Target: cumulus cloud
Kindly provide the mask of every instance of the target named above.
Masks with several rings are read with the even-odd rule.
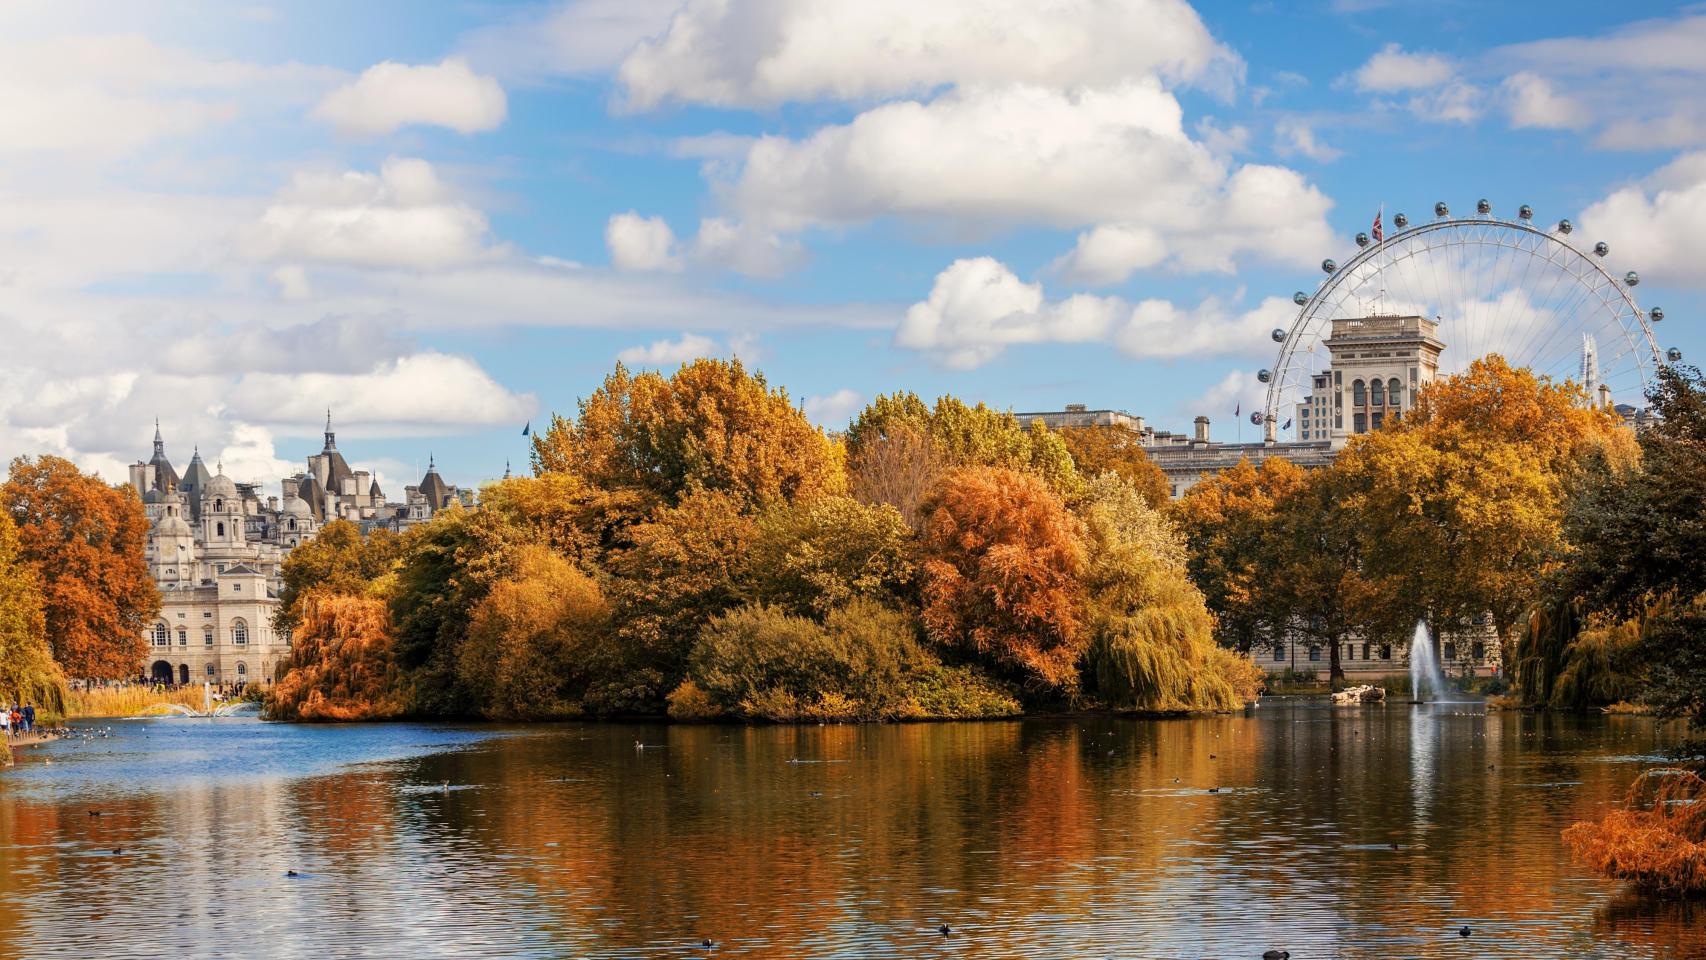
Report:
[[[356,136],[371,136],[390,133],[406,125],[438,125],[466,134],[496,129],[506,117],[507,103],[503,89],[494,78],[478,74],[461,58],[449,58],[436,65],[409,65],[386,61],[368,68],[356,80],[329,93],[314,110],[314,116],[333,125],[341,133]]]
[[[1376,101],[1379,106],[1401,106],[1420,119],[1442,123],[1472,123],[1482,112],[1483,91],[1461,76],[1457,62],[1440,54],[1404,51],[1397,43],[1391,43],[1375,54],[1348,78],[1357,91],[1379,97],[1402,98]]]
[[[326,408],[346,410],[369,426],[382,426],[391,433],[438,432],[446,428],[470,428],[521,421],[537,411],[533,396],[511,394],[470,359],[427,350],[386,360],[365,371],[350,373],[253,373],[242,376],[224,397],[226,415],[251,423],[297,423],[323,416]]]
[[[1606,240],[1620,261],[1637,268],[1645,280],[1696,288],[1706,285],[1706,250],[1696,241],[1700,224],[1706,221],[1706,150],[1684,155],[1640,182],[1624,186],[1584,210],[1579,219],[1582,236]]]
[[[632,347],[621,350],[616,356],[619,361],[627,365],[650,367],[673,367],[701,357],[713,356],[718,352],[716,343],[710,337],[684,332],[678,340],[662,339],[645,346]]]
[[[1341,157],[1343,152],[1319,140],[1312,125],[1301,118],[1289,117],[1277,121],[1275,131],[1275,148],[1281,157],[1301,156],[1320,162],[1332,162]]]
[[[682,261],[675,251],[676,239],[669,225],[660,217],[641,217],[635,210],[611,216],[606,226],[605,241],[613,264],[617,269],[635,271],[679,270]]]
[[[378,172],[299,173],[242,236],[244,250],[254,259],[342,263],[373,267],[439,268],[491,256],[487,221],[481,212],[457,198],[426,160],[391,157]]]
[[[1557,93],[1549,80],[1532,72],[1523,71],[1506,78],[1502,85],[1512,126],[1519,128],[1530,127],[1554,129],[1581,129],[1589,120],[1586,108],[1573,98]]]
[[[1256,378],[1253,371],[1233,370],[1196,396],[1175,408],[1175,414],[1183,418],[1206,415],[1215,423],[1223,423],[1227,426],[1218,434],[1211,434],[1223,442],[1232,442],[1252,411],[1263,409],[1266,402],[1266,388]]]
[[[463,40],[464,55],[481,70],[525,82],[536,82],[550,76],[584,76],[611,71],[643,40],[663,32],[682,5],[682,0],[564,0],[553,5],[529,8],[502,21],[476,29]]]
[[[1026,84],[1059,88],[1111,84],[1150,73],[1170,82],[1194,82],[1225,93],[1242,73],[1242,63],[1211,35],[1193,8],[1183,0],[1062,0],[1042,5],[1029,0],[866,0],[857,4],[835,0],[689,0],[661,36],[641,42],[617,70],[628,108],[646,110],[668,100],[732,107],[770,106],[791,101],[826,100],[858,101],[926,93],[945,86]]]
[[[1109,341],[1134,359],[1166,359],[1268,352],[1265,331],[1289,319],[1295,308],[1283,298],[1268,298],[1254,308],[1238,313],[1213,297],[1189,310],[1157,298],[1131,303],[1121,298],[1078,294],[1052,302],[1045,297],[1041,284],[1023,282],[1005,265],[991,257],[957,260],[938,275],[928,298],[910,307],[897,329],[896,344],[926,353],[947,367],[962,369],[977,367],[1000,355],[1009,346],[1032,343]]]
[[[822,427],[833,430],[846,429],[851,423],[854,416],[862,410],[865,401],[863,395],[853,390],[844,388],[825,395],[808,396],[803,403],[803,409],[808,418]]]

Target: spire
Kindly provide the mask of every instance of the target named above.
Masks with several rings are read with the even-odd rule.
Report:
[[[506,467],[503,479],[506,480],[512,479],[511,465],[509,460],[506,458]]]
[[[159,420],[156,416],[156,430],[153,439],[154,454],[157,457],[163,456],[163,439]]]
[[[332,416],[330,408],[328,408],[324,437],[324,449],[329,450],[335,449],[335,435],[332,425]]]
[[[429,451],[429,464],[427,472],[428,474],[435,472],[435,459],[433,454]]]

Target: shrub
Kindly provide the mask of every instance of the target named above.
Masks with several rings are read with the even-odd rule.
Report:
[[[1693,772],[1675,769],[1657,769],[1644,772],[1631,787],[1625,809],[1613,811],[1598,823],[1578,822],[1564,832],[1564,838],[1579,860],[1609,877],[1630,880],[1646,892],[1670,896],[1706,894],[1706,781]]]
[[[714,719],[723,715],[722,711],[704,690],[691,680],[682,682],[667,698],[669,716],[674,719],[686,721],[700,721]]]

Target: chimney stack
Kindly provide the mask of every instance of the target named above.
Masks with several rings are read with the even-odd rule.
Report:
[[[1210,419],[1206,416],[1198,416],[1195,419],[1195,433],[1194,442],[1201,444],[1206,444],[1210,442],[1210,430],[1209,432]]]

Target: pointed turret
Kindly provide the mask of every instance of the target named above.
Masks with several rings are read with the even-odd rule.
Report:
[[[419,493],[425,498],[430,509],[436,511],[445,507],[450,497],[450,489],[437,472],[434,457],[429,453],[429,465],[426,473],[418,486]]]
[[[156,430],[153,440],[153,455],[149,463],[152,470],[152,481],[150,489],[165,493],[169,493],[176,489],[181,480],[165,455],[163,438],[158,418],[156,418]]]

